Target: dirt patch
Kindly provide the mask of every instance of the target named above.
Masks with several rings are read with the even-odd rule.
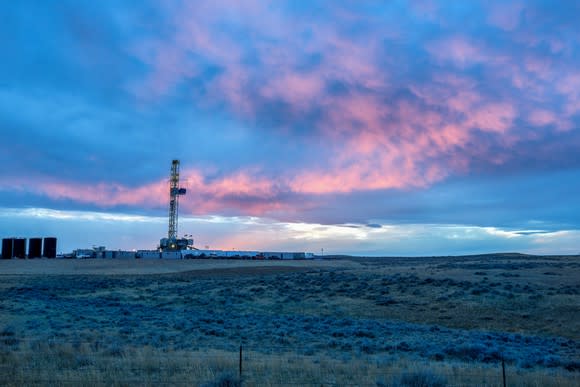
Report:
[[[227,269],[247,269],[262,267],[271,268],[284,267],[283,271],[293,267],[297,270],[317,268],[340,267],[351,267],[358,266],[356,262],[342,261],[310,260],[284,261],[221,260],[134,260],[123,260],[119,259],[109,260],[98,259],[72,260],[36,259],[32,260],[0,260],[0,275],[135,275],[168,274],[195,271],[207,271]]]
[[[309,272],[315,269],[315,267],[301,266],[278,266],[268,265],[266,266],[260,266],[240,267],[226,268],[204,269],[192,270],[175,274],[162,274],[159,276],[185,278],[228,278],[242,276],[260,276],[298,272]]]

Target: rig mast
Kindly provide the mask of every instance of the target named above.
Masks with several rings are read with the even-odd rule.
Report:
[[[186,189],[179,186],[179,172],[180,160],[173,160],[171,165],[170,178],[169,201],[169,218],[168,237],[160,239],[160,249],[163,251],[172,251],[186,249],[194,244],[192,239],[178,238],[178,218],[179,196],[186,194]]]
[[[186,194],[186,188],[179,188],[179,167],[180,163],[179,160],[173,160],[172,163],[170,177],[170,190],[169,213],[169,218],[168,239],[177,239],[178,218],[179,196]]]

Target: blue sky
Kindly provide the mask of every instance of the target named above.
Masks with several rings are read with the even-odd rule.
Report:
[[[535,253],[579,253],[580,227],[580,69],[580,6],[574,2],[524,1],[395,1],[383,3],[359,1],[112,1],[6,2],[0,6],[0,146],[0,233],[4,236],[56,235],[63,251],[100,243],[112,248],[154,248],[167,229],[168,176],[171,159],[181,159],[183,185],[189,190],[180,203],[180,233],[192,233],[199,247],[234,249],[287,249],[368,255],[421,255],[516,251]]]

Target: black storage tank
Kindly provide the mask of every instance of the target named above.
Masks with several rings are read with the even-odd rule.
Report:
[[[13,241],[13,257],[18,258],[22,259],[26,258],[26,238],[15,238]]]
[[[43,252],[43,256],[47,258],[56,258],[57,244],[57,238],[53,237],[45,237],[44,240]]]
[[[5,259],[11,259],[13,256],[13,238],[4,238],[2,241],[2,258]]]
[[[28,258],[38,258],[42,257],[42,238],[31,238],[29,239],[28,252]]]

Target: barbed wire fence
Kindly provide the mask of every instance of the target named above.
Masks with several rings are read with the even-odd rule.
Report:
[[[381,355],[362,355],[358,353],[339,353],[336,357],[310,352],[312,348],[289,345],[256,346],[244,343],[177,351],[150,347],[110,349],[100,347],[98,343],[78,340],[68,341],[56,338],[44,340],[17,340],[0,345],[0,385],[181,385],[224,386],[260,385],[279,386],[385,386],[389,385],[432,386],[492,385],[507,386],[510,380],[521,377],[521,372],[512,367],[503,360],[491,364],[469,363],[453,363],[442,361],[416,360],[400,363],[397,354]]]

